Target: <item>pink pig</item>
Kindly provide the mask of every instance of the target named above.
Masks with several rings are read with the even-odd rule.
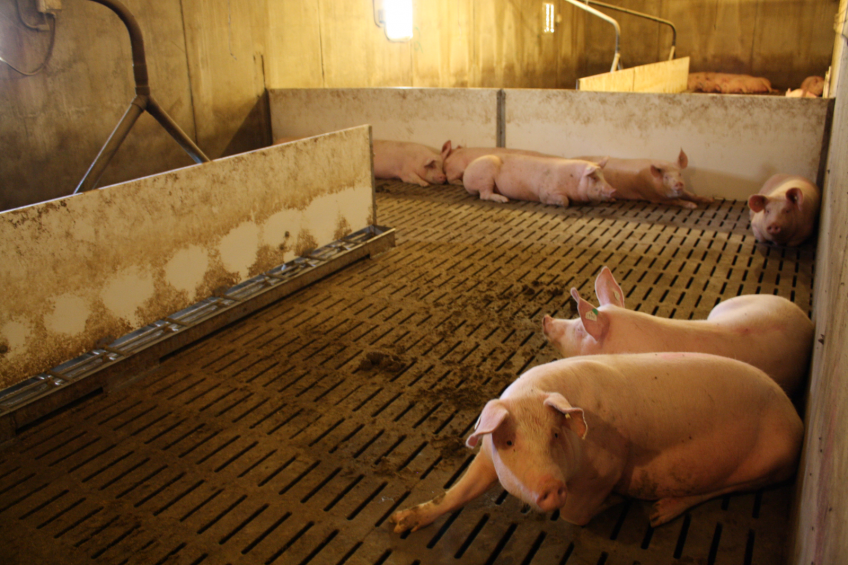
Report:
[[[688,158],[682,148],[676,163],[651,159],[631,159],[598,157],[594,156],[578,157],[580,159],[596,162],[606,159],[603,169],[604,175],[611,186],[616,189],[616,199],[642,200],[657,203],[669,204],[687,208],[697,208],[697,202],[712,203],[713,199],[697,196],[687,191],[681,173],[688,165]]]
[[[586,161],[522,154],[514,155],[485,155],[474,160],[467,168],[463,176],[463,184],[470,194],[479,194],[481,199],[504,203],[514,199],[539,202],[550,205],[568,206],[571,200],[584,202],[595,201],[609,201],[613,199],[614,190],[605,179],[600,165]]]
[[[813,233],[819,212],[820,200],[820,193],[815,184],[803,177],[783,174],[777,174],[769,178],[758,193],[749,197],[748,204],[750,211],[751,227],[757,241],[774,243],[785,246],[799,246]]]
[[[663,524],[705,500],[734,491],[754,489],[790,478],[795,470],[803,436],[803,424],[786,395],[763,372],[741,361],[699,353],[653,353],[628,355],[602,355],[564,359],[532,368],[511,384],[498,399],[487,402],[466,445],[483,444],[463,476],[445,494],[391,516],[395,532],[414,531],[473,500],[499,481],[507,491],[540,512],[560,509],[561,519],[583,526],[597,514],[620,500],[620,495],[655,501],[650,519],[652,526]]]
[[[674,320],[625,309],[624,295],[608,267],[603,267],[595,282],[595,291],[601,305],[597,309],[581,298],[577,290],[572,288],[571,293],[577,303],[580,317],[572,320],[555,319],[545,315],[541,326],[547,338],[563,357],[599,354],[659,352],[702,352],[733,358],[749,363],[765,372],[790,395],[795,393],[807,375],[814,335],[814,326],[808,316],[796,305],[787,299],[769,294],[740,296],[723,301],[714,307],[706,320]]]
[[[374,174],[377,179],[399,179],[405,182],[425,186],[445,183],[444,160],[451,150],[451,144],[448,140],[442,147],[441,154],[431,147],[416,143],[379,140],[373,140],[374,162]]]
[[[444,161],[444,168],[448,183],[462,185],[464,172],[470,163],[480,157],[487,155],[495,155],[499,156],[510,155],[531,155],[551,157],[556,157],[551,155],[547,155],[533,151],[498,147],[496,148],[468,148],[459,146],[451,151]]]

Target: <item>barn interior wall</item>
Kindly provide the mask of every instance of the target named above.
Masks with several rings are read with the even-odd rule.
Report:
[[[813,318],[816,328],[811,376],[806,404],[805,437],[801,463],[798,469],[794,515],[794,539],[791,563],[818,565],[841,562],[848,554],[848,536],[845,531],[848,520],[848,492],[844,485],[844,478],[848,472],[848,446],[844,432],[848,409],[848,372],[846,368],[848,345],[848,292],[848,225],[845,221],[848,204],[848,90],[841,80],[835,104],[826,179],[823,188],[823,198],[816,258],[815,285],[813,295]],[[835,63],[843,77],[848,73],[848,25],[846,21],[847,0],[841,0]]]
[[[270,143],[270,121],[265,88],[336,88],[389,86],[531,88],[573,88],[578,77],[608,70],[612,58],[614,37],[611,27],[561,0],[555,3],[559,20],[555,34],[543,33],[544,0],[416,0],[414,39],[392,44],[374,23],[372,0],[123,0],[139,21],[145,38],[151,84],[158,101],[212,159],[261,147]],[[45,73],[27,78],[0,64],[0,146],[6,158],[0,161],[0,211],[71,194],[134,96],[127,31],[114,14],[95,2],[64,2],[58,17],[54,53]],[[719,70],[763,74],[780,87],[795,86],[806,75],[826,72],[833,44],[832,23],[838,4],[833,0],[730,0],[721,2],[681,0],[619,0],[617,4],[672,19],[678,26],[678,55],[692,57],[691,70]],[[101,179],[101,187],[184,166],[193,163],[151,117],[143,114]],[[38,21],[34,0],[0,0],[0,55],[24,68],[35,68],[48,47],[50,33],[25,29],[17,16],[16,1],[28,22]],[[622,15],[622,62],[628,67],[667,58],[669,32],[657,25]]]

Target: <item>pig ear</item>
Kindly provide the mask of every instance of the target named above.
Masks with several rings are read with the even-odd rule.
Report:
[[[623,293],[620,287],[615,280],[609,268],[604,266],[595,281],[595,291],[601,306],[610,304],[624,308],[625,306]]]
[[[606,156],[596,162],[600,168],[603,168],[607,163],[609,159],[609,156]]]
[[[441,151],[441,156],[443,160],[447,158],[450,154],[452,150],[451,143],[450,139],[443,144]]]
[[[436,163],[436,162],[435,158],[431,158],[425,163],[424,167],[427,168],[434,168]]]
[[[547,393],[544,400],[544,405],[552,408],[565,416],[565,420],[564,425],[578,435],[581,439],[585,439],[588,431],[588,426],[585,420],[584,412],[582,408],[573,407],[560,393]]]
[[[688,165],[688,158],[682,148],[678,157],[678,165],[680,169],[685,169]]]
[[[803,202],[803,192],[798,187],[794,187],[789,189],[786,193],[786,198],[788,202],[796,207],[800,210]]]
[[[765,196],[758,194],[754,194],[749,197],[748,201],[748,205],[751,210],[756,213],[761,211],[765,208],[766,200]]]
[[[585,168],[584,173],[584,177],[588,177],[598,179],[598,174],[600,170],[600,166],[593,163]]]
[[[600,312],[581,297],[576,289],[572,287],[571,294],[577,304],[579,313],[583,326],[587,333],[593,337],[596,341],[601,341],[605,335],[607,331],[609,323],[604,313]]]
[[[663,171],[658,167],[654,165],[651,165],[650,170],[651,170],[651,174],[656,177],[662,177],[663,173]]]
[[[466,445],[472,448],[476,446],[481,436],[487,434],[493,433],[503,422],[509,415],[508,409],[500,400],[497,399],[488,401],[476,423],[474,432],[470,435],[466,441]]]

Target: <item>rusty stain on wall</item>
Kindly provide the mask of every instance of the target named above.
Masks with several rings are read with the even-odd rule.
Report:
[[[0,387],[8,386],[93,348],[105,336],[119,336],[161,318],[225,288],[295,257],[298,252],[333,242],[341,224],[353,231],[364,228],[372,213],[373,197],[369,126],[363,126],[300,142],[277,146],[0,214],[0,284],[6,293],[0,309]]]

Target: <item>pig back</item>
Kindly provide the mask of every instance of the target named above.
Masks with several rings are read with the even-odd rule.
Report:
[[[641,353],[636,354],[598,355],[567,358],[536,367],[525,373],[510,388],[528,387],[561,393],[574,406],[584,408],[591,438],[593,428],[604,430],[611,426],[632,445],[648,446],[652,449],[665,449],[697,437],[724,434],[739,438],[775,426],[796,433],[800,421],[790,400],[777,384],[762,371],[741,361],[704,353]]]

